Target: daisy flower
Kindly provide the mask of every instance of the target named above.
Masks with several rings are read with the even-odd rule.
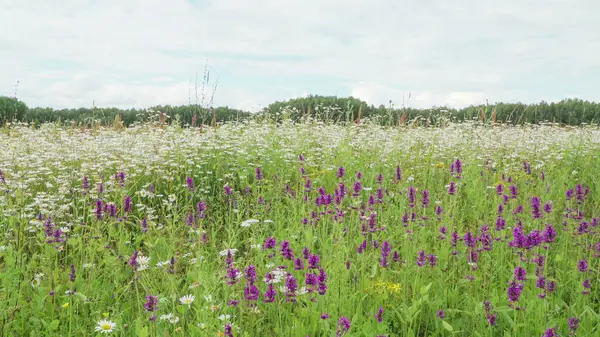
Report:
[[[182,305],[191,305],[191,303],[195,300],[195,296],[190,294],[188,295],[186,295],[180,298],[179,301],[180,301]]]
[[[102,320],[98,322],[97,321],[97,326],[95,327],[95,331],[105,334],[111,333],[115,328],[117,324],[108,320]]]

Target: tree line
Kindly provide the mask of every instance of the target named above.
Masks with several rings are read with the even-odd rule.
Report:
[[[55,109],[47,107],[29,107],[23,102],[13,97],[0,96],[0,125],[4,125],[8,122],[27,122],[34,125],[49,122],[75,122],[81,125],[96,123],[109,125],[118,120],[126,126],[151,120],[156,120],[158,114],[168,123],[178,123],[182,126],[215,124],[230,121],[240,121],[250,118],[267,119],[277,121],[288,119],[297,121],[309,118],[313,120],[332,122],[355,122],[367,119],[386,125],[397,125],[409,123],[415,123],[431,125],[439,125],[450,121],[457,122],[476,119],[485,122],[515,124],[553,122],[567,125],[598,124],[600,120],[600,103],[571,98],[549,103],[541,102],[532,104],[516,103],[503,103],[474,105],[459,109],[444,107],[434,107],[427,109],[419,109],[408,107],[397,107],[392,104],[375,106],[353,97],[322,96],[313,95],[306,97],[274,102],[257,113],[226,107],[207,108],[197,104],[177,106],[166,105],[152,107],[148,109],[90,108],[64,109]]]

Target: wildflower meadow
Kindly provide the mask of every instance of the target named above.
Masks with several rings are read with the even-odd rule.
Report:
[[[443,126],[382,126],[374,123],[272,122],[247,121],[200,127],[145,123],[122,127],[103,126],[85,127],[47,123],[38,128],[15,124],[0,130],[0,336],[293,336],[300,337],[337,336],[600,336],[600,129],[596,126],[561,127],[553,124],[512,126],[477,122],[450,123]]]

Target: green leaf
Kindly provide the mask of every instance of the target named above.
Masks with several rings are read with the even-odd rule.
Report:
[[[138,337],[148,337],[149,335],[149,330],[148,326],[146,326],[141,329],[140,333],[138,333]]]
[[[142,332],[142,318],[140,317],[139,316],[136,320],[135,325],[135,329],[137,337],[138,336],[140,336]]]
[[[446,321],[442,321],[443,326],[447,331],[451,332],[453,331],[453,327],[448,323]]]
[[[59,324],[59,320],[53,320],[49,325],[49,327],[48,325],[50,331],[54,331],[58,329]]]
[[[82,301],[86,301],[87,299],[87,297],[85,295],[78,292],[77,291],[74,295],[74,296]]]
[[[563,261],[563,256],[561,254],[557,254],[555,257],[555,261],[558,262]]]
[[[420,292],[421,295],[423,295],[427,294],[429,290],[433,283],[433,282],[429,283],[428,285],[421,287]]]
[[[507,306],[501,306],[496,308],[495,307],[494,311],[502,313],[503,312],[509,312],[513,310],[511,307]]]

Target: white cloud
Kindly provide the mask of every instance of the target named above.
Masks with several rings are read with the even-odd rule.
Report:
[[[594,0],[564,1],[511,1],[495,2],[470,0],[455,2],[437,0],[406,2],[387,0],[360,1],[356,0],[306,1],[245,0],[195,1],[173,0],[102,1],[76,0],[53,2],[38,0],[9,0],[0,5],[0,20],[7,29],[0,30],[0,57],[3,75],[0,84],[0,94],[12,95],[14,83],[20,79],[19,97],[30,105],[65,107],[89,106],[94,99],[100,106],[143,107],[155,104],[184,104],[188,102],[189,82],[208,60],[213,82],[219,76],[219,89],[215,98],[216,104],[251,109],[293,96],[319,90],[360,97],[373,104],[402,104],[402,95],[412,92],[408,105],[420,107],[445,104],[459,106],[490,101],[530,101],[559,99],[576,92],[581,98],[600,100],[596,88],[600,86],[600,27],[596,17],[600,4]]]

